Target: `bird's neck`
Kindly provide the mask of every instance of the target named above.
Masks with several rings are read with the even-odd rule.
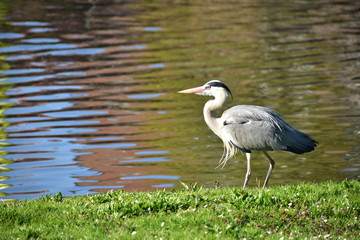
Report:
[[[215,112],[219,109],[226,105],[227,102],[226,99],[213,99],[206,102],[206,103],[203,110],[204,119],[207,124],[212,131],[216,134],[219,135],[219,132],[218,132],[221,128],[219,118],[216,117]]]

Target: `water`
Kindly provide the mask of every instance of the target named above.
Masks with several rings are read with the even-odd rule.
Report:
[[[131,191],[150,191],[181,186],[178,181],[214,186],[215,182],[229,186],[241,186],[246,171],[245,156],[240,154],[222,169],[215,169],[222,154],[222,143],[206,126],[202,118],[202,108],[207,97],[176,94],[180,90],[201,85],[210,79],[222,79],[231,89],[235,98],[232,104],[255,104],[270,107],[282,113],[293,126],[309,134],[319,142],[318,148],[312,153],[301,155],[279,152],[271,153],[277,164],[269,183],[273,185],[359,178],[360,172],[359,135],[360,23],[359,2],[350,0],[334,1],[260,1],[172,1],[168,2],[158,1],[34,1],[6,0],[0,2],[0,47],[1,106],[1,195],[2,199],[32,199],[48,194],[61,192],[66,196],[88,194],[116,189]],[[264,179],[268,163],[260,153],[254,153],[252,159],[253,174],[249,185],[255,186]]]

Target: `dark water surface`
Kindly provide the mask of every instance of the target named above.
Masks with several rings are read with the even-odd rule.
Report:
[[[146,191],[179,186],[179,180],[211,186],[216,182],[230,186],[242,186],[246,168],[245,156],[240,154],[222,169],[215,169],[222,154],[222,143],[206,126],[202,118],[202,108],[207,97],[176,94],[180,90],[201,85],[211,79],[222,79],[231,89],[235,98],[231,105],[242,104],[264,105],[281,112],[289,123],[314,137],[320,143],[316,151],[302,155],[280,152],[271,153],[277,164],[269,185],[289,184],[358,178],[360,174],[359,86],[360,82],[360,2],[351,0],[329,1],[264,1],[260,0],[232,1],[159,1],[74,0],[57,1],[25,0],[2,0],[0,4],[0,46],[1,126],[0,199],[30,199],[59,192],[66,196],[87,194],[115,189],[130,191]],[[253,173],[250,185],[255,186],[264,179],[269,162],[259,153],[254,153],[252,160]]]

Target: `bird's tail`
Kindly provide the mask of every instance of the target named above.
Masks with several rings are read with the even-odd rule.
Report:
[[[295,134],[291,134],[291,138],[290,136],[286,141],[287,142],[286,147],[284,150],[298,154],[302,154],[304,153],[313,151],[317,145],[317,141],[316,141],[308,135],[295,129],[291,129],[297,133]]]

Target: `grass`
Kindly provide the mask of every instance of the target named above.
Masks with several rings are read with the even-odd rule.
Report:
[[[61,193],[34,200],[12,202],[0,204],[0,225],[1,239],[241,239],[257,239],[261,238],[278,239],[360,239],[359,217],[360,211],[360,181],[345,181],[343,182],[329,182],[318,184],[304,184],[273,187],[265,189],[218,188],[214,189],[185,185],[184,189],[169,191],[130,193],[120,191],[84,196],[63,198]]]

